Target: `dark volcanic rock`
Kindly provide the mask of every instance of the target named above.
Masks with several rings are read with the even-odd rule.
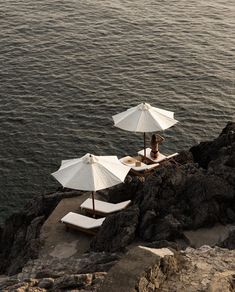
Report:
[[[218,245],[224,248],[231,249],[235,249],[235,230],[231,231],[230,230],[229,236],[221,243]]]
[[[170,213],[169,215],[168,215],[161,219],[156,219],[151,222],[151,223],[144,227],[142,227],[141,232],[142,232],[141,236],[144,240],[151,241],[168,240],[172,240],[177,238],[181,236],[181,225],[178,220],[174,218]]]
[[[192,163],[194,162],[193,156],[192,152],[184,150],[180,152],[179,155],[174,158],[175,161],[181,164]]]
[[[192,147],[190,150],[192,152],[194,159],[194,161],[198,162],[200,166],[204,167],[202,168],[207,168],[210,162],[210,161],[217,160],[221,155],[224,160],[224,155],[227,151],[231,153],[226,153],[232,158],[230,159],[225,159],[225,163],[231,164],[232,167],[235,167],[234,160],[234,151],[232,151],[231,147],[233,147],[235,142],[235,123],[233,122],[229,122],[220,135],[213,141],[206,142],[202,142],[198,145]]]
[[[129,208],[124,211],[118,213],[107,217],[102,226],[102,227],[91,243],[91,248],[96,251],[106,251],[110,252],[117,251],[125,247],[134,240],[137,226],[138,222],[139,211],[138,207],[133,206]]]
[[[129,221],[130,225],[134,224],[137,228],[137,233],[140,238],[149,242],[168,241],[185,240],[182,231],[186,230],[212,226],[217,223],[227,224],[235,222],[235,171],[234,158],[235,142],[233,128],[235,131],[235,123],[229,123],[218,138],[211,142],[202,143],[192,148],[190,152],[184,151],[177,158],[175,163],[166,162],[156,169],[155,173],[147,177],[141,182],[138,178],[134,178],[128,184],[124,184],[110,191],[109,197],[117,201],[131,198],[134,205],[139,207],[139,211],[138,223]],[[127,233],[120,228],[126,219],[125,210],[114,217],[106,220],[97,237],[92,243],[92,247],[98,250],[113,250],[114,246],[118,249],[123,247],[131,240],[122,241],[122,235]]]
[[[133,200],[136,196],[137,191],[141,188],[143,183],[141,179],[139,177],[133,176],[128,175],[125,180],[125,183],[120,184],[108,189],[97,192],[102,196],[109,202],[113,203],[117,203],[128,200]]]
[[[217,223],[227,224],[235,222],[235,167],[233,163],[235,144],[234,134],[230,131],[235,128],[235,123],[229,123],[220,136],[214,141],[204,145],[202,150],[200,145],[194,147],[193,154],[198,146],[202,152],[202,157],[197,161],[200,165],[191,162],[177,165],[171,164],[166,164],[156,170],[155,174],[147,178],[142,190],[138,191],[136,201],[140,207],[139,234],[143,239],[151,241],[162,240],[173,240],[180,236],[181,230],[212,226]],[[199,167],[209,165],[207,170]],[[174,218],[169,222],[165,218]],[[211,151],[215,153],[208,158]]]
[[[191,210],[189,215],[192,220],[192,225],[187,227],[196,229],[205,226],[213,226],[216,222],[225,223],[229,223],[229,219],[227,215],[225,210],[227,209],[234,197],[234,191],[233,187],[229,184],[222,178],[213,175],[200,173],[189,177],[188,178],[184,186],[183,193],[185,203],[188,205],[188,209]]]
[[[40,196],[35,198],[28,203],[21,212],[11,215],[6,221],[1,231],[0,246],[0,273],[16,274],[30,258],[36,258],[38,254],[38,250],[40,246],[39,235],[41,226],[62,198],[81,194],[81,192],[70,191],[72,192],[61,192],[49,195]]]
[[[44,216],[40,216],[35,218],[28,227],[23,225],[17,231],[14,238],[14,245],[12,246],[10,256],[12,260],[13,264],[9,267],[8,272],[8,274],[12,275],[18,272],[20,266],[21,268],[25,263],[26,259],[31,258],[36,258],[38,254],[38,250],[40,246],[39,241],[36,240],[39,235],[40,230],[41,226],[44,221]],[[19,247],[23,248],[19,250]]]
[[[118,213],[107,217],[99,232],[92,242],[91,248],[98,251],[115,251],[120,250],[133,241],[136,235],[149,242],[158,242],[164,240],[173,242],[183,239],[182,231],[186,230],[212,226],[217,223],[227,224],[235,222],[235,123],[230,122],[223,130],[219,137],[209,142],[203,142],[187,151],[182,151],[175,161],[162,163],[152,174],[143,179],[133,176],[128,176],[125,183],[99,193],[109,201],[115,203],[130,199],[132,200],[132,206]],[[11,216],[0,230],[0,273],[8,273],[13,274],[19,271],[26,261],[31,258],[36,258],[40,244],[38,238],[40,227],[58,203],[63,197],[76,195],[80,194],[74,192],[61,192],[50,195],[42,196],[34,200],[21,212]],[[224,245],[232,246],[230,242]]]

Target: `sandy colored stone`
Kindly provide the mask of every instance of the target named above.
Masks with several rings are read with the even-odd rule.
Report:
[[[174,254],[170,250],[166,249],[159,250],[150,248],[142,247],[137,246],[132,249],[114,266],[110,270],[108,274],[103,283],[98,291],[101,292],[130,292],[135,291],[144,292],[151,291],[153,287],[160,287],[163,281],[167,278],[167,274],[163,273],[160,267],[163,263],[166,258],[170,257],[174,258]],[[175,268],[175,265],[172,266]]]
[[[216,273],[213,278],[209,286],[208,292],[234,292],[235,290],[235,270],[233,271],[228,271],[221,273]]]

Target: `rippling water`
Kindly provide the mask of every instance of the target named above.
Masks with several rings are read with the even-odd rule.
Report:
[[[162,149],[169,152],[183,149],[201,141],[216,136],[229,120],[233,118],[235,109],[234,86],[234,4],[233,0],[179,0],[175,1],[87,0],[69,0],[65,1],[47,0],[0,0],[0,166],[1,202],[0,215],[2,219],[22,206],[28,198],[54,189],[58,186],[49,174],[58,168],[61,159],[67,159],[77,157],[89,152],[100,155],[113,154],[120,156],[127,154],[133,154],[142,147],[142,135],[126,132],[113,127],[110,116],[146,100],[154,106],[174,111],[180,123],[163,133],[167,139]]]

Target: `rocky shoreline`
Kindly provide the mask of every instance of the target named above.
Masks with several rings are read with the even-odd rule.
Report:
[[[216,247],[203,246],[198,249],[188,248],[183,251],[179,251],[171,250],[167,248],[159,249],[146,248],[141,246],[137,246],[132,248],[126,253],[121,256],[116,254],[98,253],[85,254],[82,258],[72,258],[61,261],[49,260],[30,260],[19,274],[10,277],[0,278],[0,291],[7,292],[24,292],[69,291],[73,292],[78,291],[83,292],[87,291],[110,292],[126,292],[130,291],[143,292],[151,291],[160,292],[196,292],[200,291],[217,292],[233,292],[235,288],[235,266],[234,262],[235,254],[235,250],[229,250]]]
[[[181,152],[174,162],[166,162],[160,167],[156,169],[155,173],[143,179],[136,177],[128,176],[126,183],[100,193],[103,198],[111,202],[119,202],[124,200],[131,199],[133,204],[127,209],[107,217],[98,233],[91,242],[90,253],[85,256],[88,260],[94,254],[101,259],[101,254],[106,255],[105,267],[99,268],[95,265],[98,270],[76,270],[76,275],[83,275],[89,271],[93,290],[98,289],[95,283],[104,280],[94,280],[98,278],[103,279],[105,274],[126,251],[129,245],[136,241],[141,241],[146,246],[156,248],[169,247],[175,250],[181,250],[187,248],[190,244],[184,232],[188,230],[195,230],[203,227],[211,227],[218,223],[223,225],[235,224],[235,123],[230,121],[214,141],[203,142],[193,147],[188,151]],[[0,274],[13,275],[20,273],[26,269],[30,262],[39,261],[38,256],[42,243],[39,238],[41,226],[63,198],[80,195],[82,192],[66,190],[38,197],[27,204],[23,212],[14,214],[8,218],[0,230]],[[217,245],[224,248],[222,252],[230,254],[226,249],[234,249],[235,243],[235,231],[233,230],[223,242],[218,242]],[[9,287],[16,284],[24,279],[17,276],[17,283],[8,283]],[[86,277],[74,277],[79,281],[88,281]],[[46,290],[19,290],[23,291],[48,291]],[[4,283],[11,280],[8,276]],[[115,260],[108,260],[115,255]],[[7,291],[17,291],[15,290],[3,290]],[[56,289],[66,289],[57,287]]]

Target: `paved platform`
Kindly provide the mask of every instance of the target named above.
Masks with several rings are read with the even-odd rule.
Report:
[[[80,208],[81,203],[85,201],[90,195],[90,193],[84,193],[83,195],[75,197],[62,199],[55,209],[45,222],[41,229],[40,237],[43,241],[44,245],[40,253],[40,257],[47,257],[49,256],[59,258],[67,258],[76,255],[81,255],[89,249],[90,243],[92,239],[92,236],[83,233],[75,230],[66,231],[65,225],[60,222],[61,218],[71,211],[74,212],[81,213]]]

